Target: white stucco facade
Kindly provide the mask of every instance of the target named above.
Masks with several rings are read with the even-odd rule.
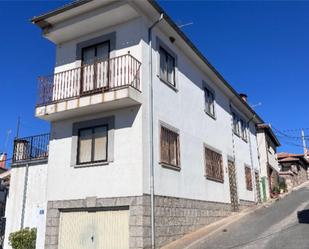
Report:
[[[6,226],[4,246],[5,249],[11,248],[9,245],[8,238],[11,233],[21,229],[23,203],[25,199],[24,210],[24,227],[37,228],[37,237],[36,248],[44,248],[46,216],[46,207],[47,203],[46,194],[47,168],[47,163],[41,164],[31,164],[29,165],[26,191],[24,191],[25,187],[26,165],[20,165],[11,169],[11,174],[9,194],[8,195],[6,209]]]
[[[265,196],[264,199],[266,200],[270,198],[271,183],[271,172],[274,171],[278,174],[279,170],[279,166],[276,154],[277,148],[280,145],[276,138],[271,136],[273,134],[268,132],[271,131],[271,127],[267,125],[263,128],[258,129],[257,135],[257,139],[259,151],[260,161],[261,174],[260,175],[262,179],[261,184],[262,194],[266,195]]]
[[[38,226],[38,249],[44,248],[44,239],[45,215],[37,212],[45,209],[48,202],[94,198],[105,198],[139,196],[150,193],[150,151],[153,146],[154,176],[154,195],[230,204],[230,189],[228,169],[228,160],[235,161],[237,189],[239,201],[256,202],[255,172],[261,174],[256,133],[256,124],[260,120],[253,111],[214,71],[208,64],[203,62],[197,55],[172,28],[165,23],[153,29],[151,51],[148,45],[148,28],[158,16],[148,14],[143,1],[119,2],[90,10],[69,20],[59,21],[45,36],[56,44],[56,65],[54,71],[56,73],[82,66],[78,52],[78,45],[94,39],[113,39],[110,59],[128,53],[141,63],[140,74],[141,86],[137,93],[139,101],[129,106],[119,105],[118,99],[110,104],[108,110],[103,108],[104,104],[89,108],[79,112],[70,110],[66,105],[65,111],[57,110],[58,114],[49,119],[48,112],[36,116],[51,121],[48,164],[29,167],[29,185],[27,189],[29,193],[26,203],[25,226]],[[77,137],[74,127],[81,123],[89,123],[89,127],[98,120],[112,120],[112,136],[108,136],[108,160],[97,164],[77,165]],[[160,165],[160,128],[161,124],[171,127],[179,133],[180,155],[180,170],[174,170]],[[11,195],[8,202],[8,215],[7,234],[20,228],[20,221],[23,191],[24,167],[12,169]],[[159,43],[164,44],[176,57],[175,87],[169,86],[159,78],[159,65],[160,59],[158,51]],[[205,177],[205,146],[214,150],[222,155],[224,182],[210,180]],[[232,128],[232,109],[247,123],[247,140],[235,135]],[[215,92],[215,118],[209,116],[205,111],[204,83]],[[153,121],[150,115],[150,98],[149,65],[153,67]],[[247,190],[245,172],[245,166],[251,167],[253,190]],[[153,123],[153,144],[150,144],[151,119]],[[152,54],[153,61],[149,64],[149,49]],[[100,1],[94,1],[88,5],[100,5]],[[81,98],[76,98],[75,102],[81,102]]]

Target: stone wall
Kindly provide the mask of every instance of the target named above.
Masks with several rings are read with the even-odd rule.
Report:
[[[130,211],[129,224],[129,239],[130,249],[151,248],[151,224],[150,219],[151,211],[149,194],[142,196],[125,197],[113,198],[101,198],[91,197],[86,199],[74,200],[50,201],[48,203],[47,213],[45,249],[57,249],[58,245],[59,220],[61,210],[69,209],[67,210],[94,208],[103,208],[101,207],[111,208],[127,206]],[[155,196],[155,221],[156,227],[155,231],[156,241],[156,249],[181,237],[186,234],[225,217],[231,213],[230,203],[221,203],[195,200],[171,197],[163,196]],[[240,201],[240,206],[246,206],[254,204],[253,202]]]
[[[156,227],[155,231],[156,239],[156,248],[158,248],[181,237],[189,232],[193,231],[200,228],[205,225],[209,224],[229,215],[231,212],[230,203],[221,203],[202,201],[188,199],[160,196],[155,196],[155,221]],[[146,248],[150,248],[150,246]]]

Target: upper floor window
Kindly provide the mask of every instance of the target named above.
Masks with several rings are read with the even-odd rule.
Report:
[[[209,89],[210,88],[204,87],[205,104],[205,109],[206,113],[213,117],[215,117],[215,99],[214,92]]]
[[[180,168],[180,157],[179,134],[163,126],[161,126],[160,145],[160,149],[161,163],[166,164],[164,165]]]
[[[241,132],[241,136],[246,142],[247,140],[247,126],[245,121],[244,120],[240,120]]]
[[[107,136],[108,128],[106,124],[101,126],[80,129],[78,133],[78,150],[77,159],[78,157],[77,163],[80,164],[90,163],[103,162],[107,161],[107,152],[108,134]]]
[[[170,84],[175,87],[176,86],[175,77],[175,58],[163,48],[161,47],[159,48],[160,60],[160,78],[164,81]]]
[[[205,147],[205,167],[206,177],[211,180],[220,181],[218,182],[223,182],[224,180],[223,164],[222,155],[210,149]]]
[[[240,130],[239,119],[237,115],[233,112],[232,114],[233,120],[233,132],[237,135],[239,136],[240,134]]]
[[[109,41],[83,48],[82,51],[82,57],[83,65],[88,65],[93,64],[96,62],[106,60],[109,58]]]
[[[253,187],[252,186],[252,177],[251,168],[249,166],[245,166],[245,172],[246,188],[247,190],[252,191]]]

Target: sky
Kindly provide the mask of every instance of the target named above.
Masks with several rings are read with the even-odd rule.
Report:
[[[247,94],[249,103],[262,118],[274,128],[282,145],[279,151],[302,152],[300,136],[300,128],[304,128],[309,138],[309,116],[306,112],[309,88],[308,80],[309,72],[309,2],[283,1],[173,1],[159,1],[160,4],[178,25],[194,23],[181,28],[213,65],[236,90]],[[49,132],[49,123],[34,118],[34,111],[37,93],[37,76],[52,74],[55,61],[55,46],[41,36],[41,31],[28,20],[34,16],[64,5],[67,1],[0,1],[0,41],[1,53],[0,70],[1,74],[0,81],[0,105],[2,112],[0,118],[0,151],[6,151],[11,155],[13,141],[17,131],[17,118],[21,117],[19,136],[29,136]]]

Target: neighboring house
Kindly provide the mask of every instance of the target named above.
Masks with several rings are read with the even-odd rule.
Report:
[[[8,194],[10,182],[10,170],[7,170],[6,165],[7,158],[7,154],[5,153],[1,153],[0,156],[0,249],[2,249],[3,248],[5,231],[6,220],[5,215],[6,202]]]
[[[266,124],[257,124],[257,140],[259,152],[260,160],[260,164],[261,172],[260,170],[261,186],[261,196],[263,201],[268,200],[272,195],[272,191],[274,187],[278,186],[278,180],[280,168],[279,167],[276,152],[277,154],[277,149],[280,145],[280,143],[276,136],[272,130],[270,125]]]
[[[44,134],[42,135],[15,139],[14,146],[13,156],[10,173],[10,187],[7,199],[6,212],[6,223],[4,248],[10,248],[8,245],[8,238],[11,233],[26,227],[37,227],[37,234],[36,249],[44,248],[44,242],[46,221],[45,212],[47,203],[46,198],[47,163],[48,153],[49,134]]]
[[[154,241],[157,248],[193,230],[227,216],[230,212],[259,201],[260,189],[257,184],[260,170],[255,126],[263,121],[237,92],[229,85],[158,5],[152,1],[94,1],[78,1],[33,19],[33,23],[42,28],[44,36],[56,45],[56,65],[53,77],[40,77],[36,117],[51,122],[50,142],[43,147],[29,146],[35,139],[18,139],[15,143],[15,151],[27,152],[25,158],[16,153],[17,158],[12,166],[12,183],[16,196],[9,201],[8,226],[7,235],[23,226],[38,227],[37,248],[77,249],[82,248],[150,248]],[[150,30],[150,26],[157,21],[157,25]]]
[[[308,180],[308,173],[307,173],[309,165],[309,161],[304,157],[304,154],[294,154],[282,152],[277,154],[278,159],[281,170],[280,171],[280,176],[284,178],[285,178],[288,189],[291,190],[292,188],[301,184]]]

